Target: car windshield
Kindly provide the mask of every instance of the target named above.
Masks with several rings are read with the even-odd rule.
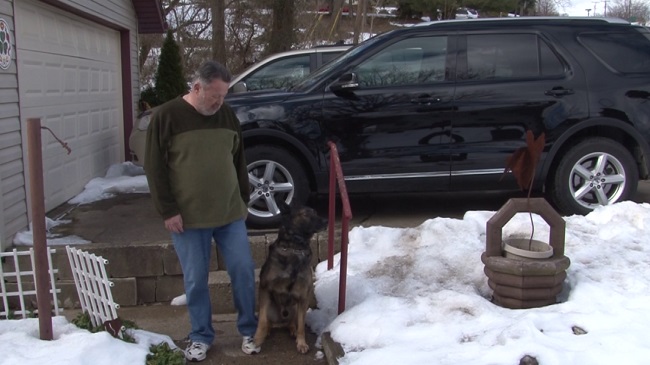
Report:
[[[364,52],[364,50],[368,48],[391,32],[383,33],[373,37],[361,43],[357,46],[350,49],[338,57],[323,66],[309,75],[289,90],[295,91],[303,91],[307,90],[316,84],[324,75],[329,74],[331,70],[338,69],[338,65],[344,63],[349,59],[355,57],[359,54]]]

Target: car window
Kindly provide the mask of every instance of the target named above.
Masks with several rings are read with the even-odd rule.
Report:
[[[310,73],[310,55],[298,55],[284,58],[271,62],[252,73],[242,80],[246,83],[247,89],[251,91],[269,89],[280,89],[290,87]]]
[[[545,42],[536,35],[532,34],[483,34],[479,35],[467,35],[467,70],[458,77],[462,80],[485,80],[519,78],[525,78],[562,75],[564,71],[563,64]]]
[[[312,73],[293,87],[292,90],[297,91],[304,91],[316,85],[323,80],[329,81],[333,81],[334,76],[338,70],[339,65],[346,63],[349,59],[357,57],[368,49],[373,47],[376,43],[380,42],[384,39],[391,36],[395,30],[392,30],[376,35],[343,53],[341,57],[337,57],[333,60]]]
[[[580,35],[579,39],[598,59],[610,68],[621,73],[650,73],[650,42],[647,35],[640,32],[632,33],[592,33]]]
[[[423,37],[411,38],[399,41],[387,47],[360,64],[352,70],[357,76],[360,87],[374,87],[407,85],[440,82],[444,81],[445,75],[447,40],[448,36],[436,36],[432,37]]]
[[[339,56],[342,52],[324,52],[321,54],[322,59],[322,63],[323,65],[329,62]]]

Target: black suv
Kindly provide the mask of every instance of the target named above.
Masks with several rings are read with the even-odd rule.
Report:
[[[328,188],[329,141],[336,143],[349,192],[415,192],[518,189],[513,176],[503,175],[507,158],[525,143],[526,133],[545,134],[546,144],[535,175],[534,190],[541,191],[565,214],[585,214],[599,205],[610,204],[634,197],[639,179],[647,179],[650,165],[650,32],[645,28],[614,19],[524,17],[520,18],[441,21],[387,32],[369,39],[312,74],[288,91],[231,95],[227,99],[242,123],[251,184],[250,223],[256,226],[272,226],[278,223],[277,201],[304,203],[311,193],[326,193]]]

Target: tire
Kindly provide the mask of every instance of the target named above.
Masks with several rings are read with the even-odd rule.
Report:
[[[549,189],[550,199],[561,212],[568,215],[575,214],[587,214],[600,205],[607,205],[630,199],[635,195],[638,183],[638,171],[635,160],[629,151],[620,144],[610,139],[598,137],[593,137],[585,140],[570,148],[564,155],[558,164]]]
[[[260,145],[247,148],[245,152],[247,160],[251,199],[248,205],[248,214],[247,223],[252,228],[273,228],[279,226],[280,220],[280,214],[277,204],[278,200],[293,205],[304,205],[308,198],[310,193],[307,174],[300,162],[284,149],[268,145]]]

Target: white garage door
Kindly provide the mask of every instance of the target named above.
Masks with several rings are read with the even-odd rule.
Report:
[[[50,210],[78,194],[89,180],[98,176],[103,176],[109,165],[123,160],[123,132],[119,33],[113,30],[36,1],[23,0],[15,2],[18,78],[21,116],[23,123],[22,130],[26,131],[26,118],[41,118],[42,125],[48,127],[72,148],[70,156],[46,130],[42,132],[45,197],[46,210]],[[27,153],[26,140],[23,136],[25,162]]]

